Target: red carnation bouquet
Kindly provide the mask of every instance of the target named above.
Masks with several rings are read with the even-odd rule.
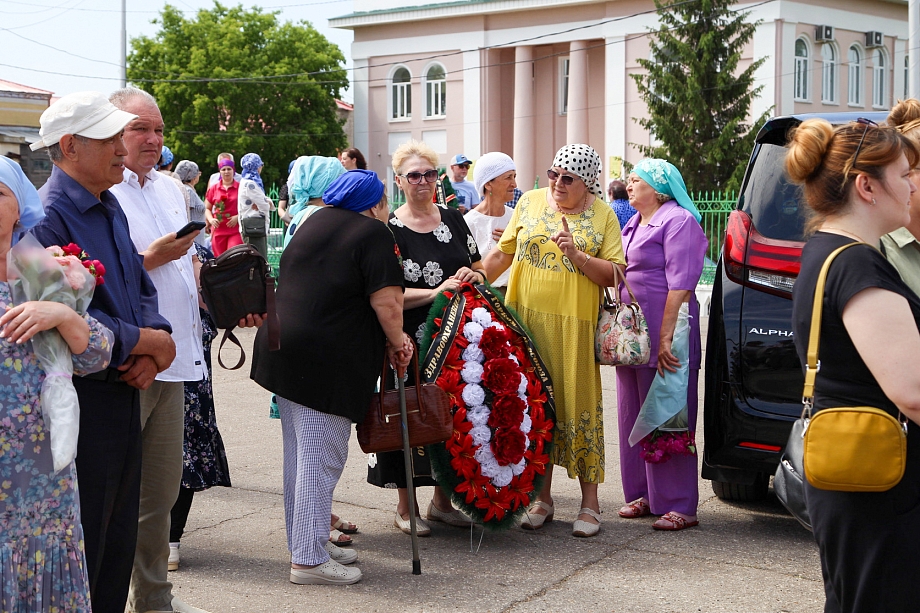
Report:
[[[524,328],[488,287],[464,284],[456,294],[446,294],[434,304],[429,330],[430,347],[427,352],[423,370],[450,396],[454,426],[453,435],[445,444],[430,446],[429,451],[435,476],[442,487],[451,492],[453,501],[477,522],[494,529],[506,528],[516,523],[533,500],[545,474],[549,458],[555,416],[551,385],[546,370]]]
[[[84,316],[92,299],[95,287],[103,283],[104,267],[98,260],[91,260],[82,249],[72,243],[63,248],[56,246],[45,248],[32,236],[27,234],[8,252],[8,279],[12,300],[17,305],[30,301],[50,301],[63,303]],[[75,456],[79,429],[79,404],[72,381],[73,367],[71,350],[56,328],[39,332],[31,340],[34,352],[46,374],[41,391],[41,406],[46,425],[50,433],[54,470],[58,471],[68,466]]]

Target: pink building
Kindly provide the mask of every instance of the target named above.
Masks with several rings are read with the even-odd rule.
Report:
[[[516,159],[519,185],[528,189],[539,176],[542,185],[556,149],[567,143],[582,142],[593,146],[604,160],[606,177],[620,176],[621,160],[636,162],[641,156],[631,143],[648,144],[653,137],[636,123],[647,112],[630,75],[642,70],[637,60],[650,57],[648,30],[658,26],[652,0],[475,0],[434,2],[420,6],[402,6],[398,0],[355,0],[355,13],[330,20],[331,26],[353,30],[354,144],[365,153],[370,168],[393,181],[389,155],[409,137],[424,140],[439,153],[443,165],[457,152],[474,159],[489,151],[503,151]],[[761,22],[743,60],[767,57],[755,78],[765,89],[751,111],[754,117],[773,107],[773,114],[889,109],[895,99],[906,96],[907,8],[906,0],[774,0],[737,5],[740,10],[750,5],[751,20]]]

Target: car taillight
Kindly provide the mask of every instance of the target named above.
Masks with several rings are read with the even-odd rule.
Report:
[[[723,264],[726,274],[736,282],[784,297],[790,297],[797,276],[800,270],[801,251],[805,243],[794,241],[786,241],[767,238],[757,231],[749,215],[743,211],[735,210],[730,215],[727,223],[725,243],[723,249]]]

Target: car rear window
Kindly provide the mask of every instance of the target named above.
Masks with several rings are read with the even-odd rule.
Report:
[[[754,226],[760,234],[769,238],[781,240],[804,241],[805,206],[801,187],[788,181],[784,169],[785,147],[766,143],[761,146],[750,172],[746,186],[742,196],[742,209],[751,216]]]

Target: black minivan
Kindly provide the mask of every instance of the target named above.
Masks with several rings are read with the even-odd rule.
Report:
[[[800,257],[804,239],[805,206],[800,187],[789,182],[783,169],[789,130],[808,118],[821,117],[836,125],[864,117],[882,123],[888,114],[876,112],[786,116],[769,119],[760,130],[745,174],[737,207],[730,215],[712,293],[705,368],[704,419],[705,447],[701,477],[711,480],[716,496],[730,500],[756,500],[767,494],[770,476],[774,473],[793,422],[801,414],[804,374],[794,347],[791,317],[793,287],[800,268]]]

